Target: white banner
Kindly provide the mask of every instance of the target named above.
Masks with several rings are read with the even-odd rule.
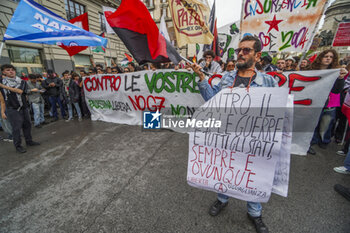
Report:
[[[91,113],[92,120],[99,120],[123,124],[139,125],[143,125],[142,116],[142,111],[155,111],[159,108],[161,113],[165,113],[165,107],[169,115],[192,115],[197,107],[201,106],[205,102],[201,96],[197,84],[199,78],[193,73],[183,70],[157,70],[155,71],[144,71],[132,73],[89,76],[84,78],[85,98]],[[275,73],[271,73],[279,82],[280,86],[284,86],[290,88],[290,93],[294,95],[294,116],[292,154],[298,154],[305,155],[307,151],[315,128],[322,109],[335,80],[339,75],[339,69],[333,70],[306,71],[290,72],[286,72],[282,74]]]
[[[317,125],[321,112],[326,102],[333,85],[340,73],[340,69],[332,69],[328,70],[318,70],[304,71],[286,72],[279,74],[276,72],[267,73],[274,77],[279,82],[279,86],[288,87],[290,91],[290,93],[294,95],[294,107],[292,147],[292,154],[306,155],[315,129]]]
[[[199,93],[197,82],[199,78],[191,72],[180,70],[176,71],[172,70],[158,70],[156,71],[143,71],[131,73],[88,76],[84,78],[84,84],[86,101],[91,113],[92,120],[99,120],[123,124],[138,125],[142,125],[142,111],[148,111],[155,112],[158,108],[162,114],[166,112],[171,115],[192,115],[197,107],[201,106],[205,102]]]
[[[275,51],[288,52],[292,51],[299,52],[307,51],[312,41],[319,21],[325,9],[326,4],[328,0],[318,0],[303,1],[299,0],[287,1],[280,1],[242,0],[241,25],[241,34],[242,38],[246,35],[255,35],[260,39],[263,46],[263,51]]]
[[[187,182],[192,186],[220,193],[243,200],[257,202],[267,202],[270,196],[275,172],[275,166],[281,149],[283,124],[287,105],[288,93],[288,88],[263,88],[250,88],[248,92],[245,88],[223,89],[195,112],[193,119],[200,120],[214,119],[221,121],[221,128],[196,128],[194,132],[189,132],[189,155],[187,177]]]
[[[293,99],[294,99],[292,95],[289,95],[288,98],[287,107],[283,124],[283,128],[282,143],[280,152],[276,163],[274,179],[273,183],[272,192],[282,196],[287,197],[288,192],[289,178],[291,150],[292,139],[293,121],[293,107],[294,109]]]

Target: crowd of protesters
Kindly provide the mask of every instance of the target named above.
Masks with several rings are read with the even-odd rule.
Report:
[[[92,60],[92,67],[86,72],[82,69],[78,73],[66,70],[60,76],[52,70],[38,74],[23,74],[20,78],[16,76],[16,69],[13,65],[5,64],[1,66],[0,89],[1,126],[6,136],[0,140],[12,142],[17,152],[25,154],[26,150],[22,145],[21,140],[22,131],[27,146],[37,146],[41,144],[32,139],[31,131],[32,123],[34,127],[40,128],[45,124],[63,119],[67,122],[73,121],[75,116],[79,122],[84,118],[89,118],[90,113],[85,100],[83,84],[83,77],[98,74],[117,74],[147,70],[168,69],[185,69],[208,75],[217,74],[227,74],[222,78],[230,77],[237,72],[244,70],[241,64],[230,58],[225,62],[216,60],[215,54],[211,51],[205,51],[201,59],[195,64],[183,63],[175,66],[171,63],[153,64],[145,64],[139,66],[132,62],[123,67],[115,64],[111,67],[95,64]],[[350,174],[350,131],[347,118],[341,111],[341,107],[350,87],[349,73],[350,69],[350,62],[345,60],[339,62],[339,56],[335,50],[327,49],[319,54],[313,61],[303,58],[288,56],[284,58],[274,59],[269,55],[261,56],[260,61],[249,65],[256,68],[256,73],[271,78],[277,86],[277,81],[265,74],[269,72],[276,72],[281,73],[285,72],[332,69],[340,68],[339,76],[335,81],[322,110],[309,147],[308,154],[316,155],[315,145],[325,150],[334,137],[335,143],[346,142],[342,150],[335,153],[345,157],[343,166],[335,167],[334,171],[343,174]],[[258,232],[269,232],[261,218],[261,205],[257,203],[248,203],[248,211],[256,210],[259,216],[250,216]],[[210,207],[209,213],[215,217],[227,204],[228,196],[218,196],[218,200]],[[350,199],[350,190],[338,184],[333,188],[341,194]],[[238,49],[238,54],[243,54],[248,56],[250,52],[249,48]],[[204,78],[200,74],[200,81]]]
[[[32,116],[24,118],[33,118],[33,127],[40,128],[45,124],[62,119],[68,122],[73,120],[76,115],[78,121],[82,121],[83,118],[89,118],[90,113],[85,100],[82,78],[86,76],[100,74],[118,74],[146,70],[169,69],[184,69],[191,70],[190,65],[184,62],[177,65],[170,63],[154,64],[150,63],[139,66],[133,62],[129,62],[123,67],[112,62],[112,66],[96,64],[91,59],[92,67],[86,72],[83,68],[77,72],[66,70],[60,75],[51,70],[45,71],[40,74],[28,74],[22,73],[20,78],[16,76],[16,68],[11,65],[2,64],[2,77],[0,80],[2,99],[1,112],[1,126],[6,135],[0,139],[11,142],[14,141],[14,137],[13,130],[15,122],[11,122],[8,115],[11,115],[11,99],[7,95],[16,95],[18,100],[22,99],[21,108],[27,108],[26,104],[28,101],[28,109]],[[345,96],[350,86],[350,78],[348,81],[350,66],[350,62],[345,60],[339,62],[339,57],[336,51],[331,48],[320,53],[314,61],[305,58],[300,61],[300,57],[296,56],[288,56],[285,58],[274,59],[266,53],[254,67],[261,72],[268,72],[275,71],[280,72],[304,70],[319,70],[326,69],[341,68],[341,74],[335,82],[328,99],[320,116],[308,153],[312,154],[316,153],[313,147],[317,144],[321,148],[326,149],[332,138],[338,143],[344,140],[342,135],[346,135],[345,140],[346,142],[344,147],[338,154],[345,155],[349,152],[348,148],[350,143],[350,132],[345,132],[347,121],[340,109]],[[211,74],[231,72],[235,69],[236,61],[230,58],[225,62],[220,60],[216,62],[214,51],[205,51],[202,58],[197,62],[205,72]],[[19,94],[3,87],[4,85],[21,90],[23,93]],[[8,76],[8,69],[13,70],[15,76],[12,78]],[[348,169],[336,170],[338,172],[349,173],[350,167]],[[28,121],[24,121],[25,128],[28,129]],[[12,84],[11,80],[16,80],[15,84]],[[325,128],[328,130],[320,130],[320,127]],[[339,104],[329,105],[330,102]],[[18,141],[15,144],[17,150]],[[3,84],[5,79],[7,84]],[[334,99],[340,99],[335,102]]]

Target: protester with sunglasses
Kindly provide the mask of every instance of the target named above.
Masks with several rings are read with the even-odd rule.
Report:
[[[205,51],[203,55],[203,61],[198,64],[203,68],[204,72],[205,71],[212,74],[221,73],[222,71],[220,64],[215,61],[214,62],[215,55],[213,51],[209,50],[207,51]]]
[[[246,36],[239,42],[239,48],[236,49],[237,57],[236,70],[226,73],[221,79],[220,84],[211,87],[204,73],[201,71],[202,67],[195,63],[190,67],[198,74],[200,80],[198,84],[202,97],[207,101],[224,88],[237,87],[278,87],[277,81],[271,76],[260,72],[255,69],[255,64],[260,60],[261,54],[261,43],[258,38],[251,36]],[[262,220],[262,207],[260,203],[252,202],[247,202],[248,213],[248,217],[253,223],[257,232],[267,233],[268,229]],[[219,193],[215,202],[211,206],[208,213],[212,216],[216,216],[227,206],[229,197],[221,193]]]

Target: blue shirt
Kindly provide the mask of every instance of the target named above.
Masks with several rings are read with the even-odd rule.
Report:
[[[220,91],[220,90],[224,88],[228,88],[232,86],[236,76],[237,72],[238,71],[234,70],[225,74],[221,79],[220,83],[219,84],[212,87],[210,85],[206,79],[198,83],[199,89],[201,94],[205,101],[207,101]],[[250,87],[277,87],[278,85],[277,81],[271,76],[260,72],[256,70],[255,69],[256,74],[256,78],[251,82]]]

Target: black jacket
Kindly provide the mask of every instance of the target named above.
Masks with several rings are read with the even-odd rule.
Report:
[[[46,89],[48,96],[53,96],[55,97],[60,96],[63,82],[57,77],[53,77],[55,78],[48,78],[42,82],[42,87]],[[50,87],[49,84],[51,83],[55,83],[55,85],[54,87]]]
[[[1,87],[0,90],[5,100],[6,109],[7,108],[9,108],[18,110],[20,107],[20,103],[17,98],[17,93],[9,91],[7,95],[5,95],[5,92]],[[22,80],[20,85],[19,89],[23,90],[23,94],[22,92],[21,96],[22,104],[23,102],[22,108],[28,108],[27,96],[26,95],[28,90],[28,86],[26,82],[27,81]],[[2,83],[2,78],[0,78],[0,83]]]
[[[75,81],[71,80],[70,80],[69,84],[68,88],[69,86],[68,93],[69,91],[69,95],[68,97],[63,84],[62,91],[62,95],[66,103],[74,103],[79,102],[80,95],[81,91],[81,89]]]

